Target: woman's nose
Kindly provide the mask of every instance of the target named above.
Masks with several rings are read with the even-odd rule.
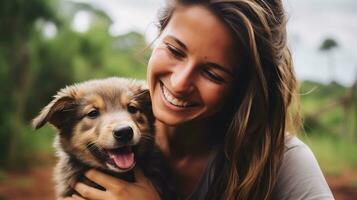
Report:
[[[192,91],[194,87],[194,77],[193,68],[189,66],[182,67],[179,66],[171,75],[170,79],[173,92],[180,94],[186,94],[192,92]]]

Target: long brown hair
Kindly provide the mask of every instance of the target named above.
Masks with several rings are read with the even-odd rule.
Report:
[[[235,88],[234,97],[229,109],[233,110],[226,130],[222,152],[224,153],[223,160],[217,167],[215,179],[206,199],[269,199],[277,178],[278,172],[283,157],[286,132],[293,132],[300,124],[298,108],[297,83],[293,69],[290,52],[287,45],[286,24],[285,15],[281,0],[176,0],[168,3],[159,16],[159,31],[163,31],[170,20],[177,6],[184,6],[199,5],[207,8],[229,27],[240,50],[236,53],[240,64],[236,67]]]

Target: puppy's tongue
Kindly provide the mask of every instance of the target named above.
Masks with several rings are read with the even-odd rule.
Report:
[[[113,159],[118,168],[125,169],[132,167],[134,163],[134,154],[133,152],[129,152],[117,153],[109,152],[109,155],[111,159]]]

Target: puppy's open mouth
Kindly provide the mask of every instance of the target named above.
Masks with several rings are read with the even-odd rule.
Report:
[[[112,150],[106,150],[109,156],[108,164],[109,164],[113,165],[122,170],[127,170],[132,168],[135,164],[135,160],[134,153],[131,146],[127,146]]]
[[[135,165],[135,159],[134,152],[132,146],[125,146],[115,149],[109,150],[107,149],[106,151],[109,157],[107,163],[121,170],[128,170],[132,169]]]
[[[88,149],[95,158],[100,162],[110,169],[116,171],[124,172],[128,171],[134,167],[136,163],[135,157],[135,153],[137,148],[137,146],[128,145],[113,149],[109,149],[101,148],[97,146],[94,144],[90,144],[89,146],[88,144]]]

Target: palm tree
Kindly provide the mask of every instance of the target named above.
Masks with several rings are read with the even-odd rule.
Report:
[[[325,52],[326,52],[327,57],[328,61],[328,70],[330,74],[331,83],[332,82],[334,81],[334,75],[335,71],[334,68],[335,66],[332,53],[333,53],[333,49],[337,48],[339,46],[337,42],[332,38],[326,38],[322,43],[319,48],[320,51]]]

